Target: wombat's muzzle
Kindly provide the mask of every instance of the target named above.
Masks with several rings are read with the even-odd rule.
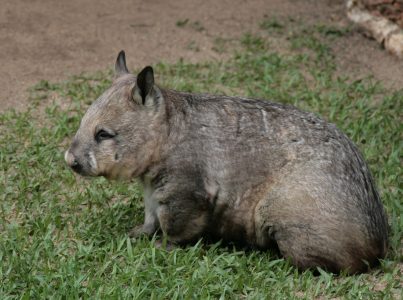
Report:
[[[77,160],[72,153],[68,150],[65,153],[65,160],[67,164],[70,168],[77,173],[81,173],[83,168],[82,167],[82,166]]]

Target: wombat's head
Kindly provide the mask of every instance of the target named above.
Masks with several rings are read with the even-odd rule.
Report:
[[[152,164],[154,160],[158,160],[159,151],[165,131],[164,122],[165,113],[164,100],[160,91],[154,84],[153,68],[149,67],[144,68],[136,77],[128,72],[125,60],[125,55],[122,50],[118,56],[115,66],[116,78],[111,87],[100,96],[90,107],[82,119],[78,130],[69,149],[65,152],[65,159],[68,165],[77,173],[87,176],[104,176],[108,178],[131,178],[141,175]]]

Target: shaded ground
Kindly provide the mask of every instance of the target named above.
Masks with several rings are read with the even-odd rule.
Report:
[[[340,26],[349,26],[344,11],[344,1],[286,0],[257,0],[247,1],[241,0],[207,1],[185,0],[170,1],[154,0],[145,2],[128,0],[111,1],[101,0],[72,1],[32,0],[3,0],[0,9],[0,62],[2,74],[0,78],[0,111],[11,107],[22,108],[27,104],[28,98],[26,89],[42,79],[53,81],[64,79],[73,74],[102,70],[111,66],[118,51],[125,48],[128,58],[128,65],[132,68],[163,61],[172,62],[181,58],[193,62],[209,59],[224,59],[230,50],[232,41],[249,31],[253,32],[258,30],[260,21],[265,15],[282,19],[297,19],[305,23],[321,23]],[[354,30],[347,35],[340,37],[334,44],[334,51],[340,75],[356,78],[372,75],[387,86],[397,88],[403,87],[403,63],[384,51],[374,42],[367,39]],[[281,51],[282,38],[278,37],[272,44]],[[222,46],[224,40],[226,47]]]

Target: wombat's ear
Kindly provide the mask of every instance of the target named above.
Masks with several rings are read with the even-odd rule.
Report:
[[[146,66],[137,76],[137,80],[136,85],[133,91],[133,98],[137,103],[148,106],[151,106],[155,104],[155,90],[153,89],[154,85],[154,75],[152,67]]]
[[[125,53],[123,50],[119,52],[115,65],[115,72],[116,76],[119,76],[124,74],[128,74],[129,72],[126,65]]]

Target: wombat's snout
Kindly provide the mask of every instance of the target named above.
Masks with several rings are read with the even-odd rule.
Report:
[[[81,169],[82,171],[82,166],[77,160],[72,153],[68,150],[65,153],[65,160],[68,166],[72,168],[74,172],[80,173]]]

